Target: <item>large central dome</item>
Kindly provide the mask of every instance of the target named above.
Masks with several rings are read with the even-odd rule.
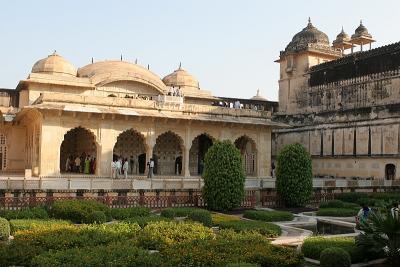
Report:
[[[311,44],[315,44],[329,48],[330,44],[328,36],[326,34],[314,27],[309,19],[308,25],[301,31],[294,36],[292,40],[287,46],[285,50],[285,52],[294,52],[302,50],[306,48]]]

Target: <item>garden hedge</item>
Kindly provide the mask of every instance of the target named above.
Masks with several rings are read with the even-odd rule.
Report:
[[[246,231],[255,231],[259,233],[268,237],[276,237],[280,235],[281,233],[281,228],[275,224],[264,222],[258,221],[241,220],[237,221],[229,221],[221,222],[217,224],[221,229],[231,229],[237,232]]]
[[[350,267],[351,265],[351,259],[349,253],[343,249],[341,248],[334,247],[325,249],[321,252],[320,259],[320,266],[323,267]]]
[[[7,220],[18,219],[47,219],[49,216],[47,210],[43,207],[39,207],[27,208],[19,210],[2,211],[0,216],[6,218]]]
[[[357,247],[355,241],[354,237],[335,237],[331,238],[319,237],[310,237],[305,239],[302,248],[302,252],[304,256],[312,259],[319,260],[321,255],[322,251],[328,248],[335,247],[340,248],[348,252],[351,258],[352,263],[356,263],[361,262],[367,259],[367,255],[365,255],[361,249]]]
[[[153,249],[160,250],[173,244],[180,242],[188,241],[196,239],[211,239],[215,238],[215,235],[211,228],[206,227],[199,223],[183,222],[179,223],[175,222],[167,222],[161,221],[159,222],[153,222],[144,227],[142,231],[140,232],[138,237],[138,241],[141,247],[148,249]]]
[[[188,242],[177,243],[168,247],[161,252],[162,257],[168,262],[169,266],[225,266],[231,263],[243,262],[257,264],[263,266],[286,267],[300,267],[303,261],[302,256],[297,253],[294,249],[274,246],[267,241],[263,240],[251,240],[247,241],[239,240],[228,240],[217,238],[215,239],[199,240],[195,240]]]
[[[129,242],[123,243],[114,243],[107,245],[83,248],[75,248],[59,251],[53,251],[44,253],[34,258],[31,263],[31,267],[51,267],[55,266],[72,267],[101,266],[136,267],[158,267],[163,265],[163,261],[158,253],[149,253],[148,251],[135,247]]]
[[[111,214],[114,219],[118,220],[122,220],[131,218],[136,217],[142,217],[149,216],[151,211],[150,208],[144,207],[133,207],[129,208],[115,208],[111,209]]]
[[[284,211],[272,211],[252,210],[247,210],[246,212],[245,210],[243,217],[250,219],[268,222],[286,221],[290,221],[294,219],[294,215],[290,212]]]
[[[311,156],[301,144],[291,144],[284,147],[279,153],[277,161],[276,182],[276,188],[278,193],[282,198],[287,206],[294,207],[305,206],[308,202],[311,196],[313,188],[312,187],[312,173]]]
[[[213,210],[231,210],[240,206],[245,196],[244,186],[245,178],[242,157],[239,151],[232,142],[226,140],[221,142],[217,141],[209,148],[205,156],[203,178],[204,182],[203,191],[203,198],[207,204],[207,208]]]
[[[19,231],[28,230],[39,230],[37,229],[43,230],[47,229],[51,230],[53,228],[58,228],[61,226],[69,225],[72,223],[71,222],[63,220],[48,220],[28,219],[19,219],[15,220],[10,220],[11,234],[13,234]]]
[[[322,202],[319,207],[320,208],[342,208],[355,209],[359,209],[361,208],[360,205],[356,204],[357,203],[344,202],[340,200],[333,200],[326,202]]]
[[[70,220],[75,223],[87,223],[89,218],[90,214],[95,211],[99,211],[103,212],[106,216],[107,221],[112,219],[110,208],[102,203],[92,200],[64,200],[60,201],[56,201],[53,205],[52,210],[51,208],[51,213],[53,217],[59,219]]]
[[[341,208],[322,208],[318,210],[316,214],[318,216],[322,216],[341,217],[351,217],[356,216],[359,210],[359,208],[355,209]]]
[[[142,228],[152,222],[167,221],[171,221],[172,219],[156,215],[149,215],[151,216],[140,217],[142,216],[136,217],[132,217],[124,220],[124,222],[131,223],[136,223]]]
[[[3,241],[8,240],[8,239],[10,235],[10,225],[8,220],[0,217],[0,241]]]

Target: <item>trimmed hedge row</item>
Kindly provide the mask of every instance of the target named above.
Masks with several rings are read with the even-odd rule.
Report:
[[[112,219],[111,212],[109,207],[97,201],[91,200],[64,200],[60,201],[56,201],[53,205],[51,212],[52,217],[59,219],[70,220],[75,223],[92,223],[101,218],[101,219],[105,218],[98,212],[103,212],[107,222]],[[98,213],[93,214],[94,212]]]
[[[144,227],[140,233],[138,239],[140,246],[149,249],[154,249],[159,250],[179,242],[189,241],[197,239],[197,240],[208,239],[214,239],[216,236],[212,229],[204,226],[198,223],[190,223],[184,222],[180,223],[172,222],[162,222],[150,223]]]
[[[142,228],[143,228],[150,223],[154,222],[165,221],[169,221],[173,220],[165,217],[154,215],[149,215],[151,216],[139,217],[132,217],[124,220],[124,222],[131,223],[136,223]]]
[[[0,266],[28,266],[34,257],[49,250],[62,250],[72,248],[78,248],[108,244],[110,243],[133,239],[141,229],[139,225],[135,224],[117,223],[119,224],[99,225],[85,225],[78,227],[74,225],[58,225],[50,229],[38,228],[31,230],[18,231],[14,235],[14,240],[8,245],[0,246]]]
[[[203,209],[193,208],[167,208],[161,211],[161,216],[172,219],[176,217],[188,217],[190,220],[199,222],[206,226],[211,226],[212,224],[212,220],[211,213],[208,211]]]
[[[272,211],[252,210],[247,210],[246,212],[245,210],[243,217],[250,219],[268,222],[287,221],[291,221],[294,219],[294,215],[290,212],[284,211]]]
[[[266,222],[256,221],[238,220],[240,221],[231,221],[221,222],[217,224],[221,229],[231,229],[235,231],[235,232],[248,231],[255,231],[265,236],[270,237],[276,237],[280,235],[281,233],[281,228],[278,226],[274,224],[268,223]]]
[[[130,208],[115,208],[111,209],[111,214],[114,219],[119,220],[123,220],[136,217],[142,217],[149,216],[151,211],[150,208],[146,207],[132,207]]]
[[[393,201],[400,201],[400,195],[397,191],[397,193],[369,193],[357,192],[354,192],[350,193],[344,193],[336,195],[336,199],[341,200],[346,202],[350,202],[359,204],[363,204],[362,201],[371,201],[372,199],[376,200]],[[369,203],[364,203],[367,204]]]
[[[290,267],[301,266],[303,260],[301,255],[297,254],[294,249],[274,246],[267,241],[263,240],[251,240],[247,241],[239,240],[228,240],[217,238],[216,239],[198,240],[174,244],[161,251],[161,255],[168,261],[169,266],[225,266],[230,263],[234,263],[243,262],[257,264],[263,266]]]
[[[132,243],[124,242],[126,243],[114,243],[107,245],[83,248],[75,248],[59,251],[52,251],[36,256],[32,261],[31,266],[36,267],[51,267],[55,266],[72,267],[101,266],[108,266],[129,267],[133,266],[148,267],[156,267],[164,265],[159,253],[153,253],[151,254],[147,251],[133,246]]]
[[[316,215],[319,216],[323,216],[342,217],[351,217],[356,216],[359,210],[359,209],[340,208],[321,208],[317,211]]]
[[[48,220],[26,219],[18,219],[16,220],[10,220],[11,234],[13,234],[17,232],[17,231],[30,230],[49,230],[53,228],[58,228],[61,226],[69,225],[72,223],[71,222],[63,220]]]
[[[333,200],[326,202],[322,202],[319,207],[320,208],[338,208],[355,209],[360,209],[360,206],[357,204],[356,203],[344,202],[340,200]]]
[[[238,217],[233,215],[229,215],[220,213],[212,213],[211,215],[212,219],[212,223],[215,225],[217,225],[222,222],[234,221],[238,221],[241,219]]]
[[[10,225],[8,221],[4,218],[1,218],[0,216],[0,241],[3,241],[8,240],[8,239],[10,235]]]
[[[364,254],[361,249],[357,247],[355,241],[354,237],[336,237],[332,238],[316,237],[310,237],[305,239],[302,247],[302,252],[304,256],[312,259],[319,260],[321,256],[321,252],[326,249],[333,247],[340,248],[348,252],[351,258],[351,263],[356,263],[361,262],[365,260],[367,255]]]
[[[39,206],[39,207],[28,208],[20,210],[1,211],[0,213],[0,217],[6,218],[7,220],[18,219],[45,219],[49,218],[49,216],[47,210],[43,207]]]

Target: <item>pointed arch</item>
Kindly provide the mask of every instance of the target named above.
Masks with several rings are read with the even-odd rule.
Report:
[[[189,149],[189,165],[190,175],[201,175],[203,171],[204,165],[204,158],[206,153],[215,141],[215,137],[214,139],[210,134],[206,133],[202,133],[198,135],[192,140],[190,151]]]
[[[99,146],[95,136],[93,132],[88,129],[81,126],[79,126],[69,130],[65,133],[64,138],[60,146],[60,172],[72,172],[88,174],[96,174],[98,166],[97,165]]]
[[[171,131],[168,131],[161,134],[156,138],[156,142],[153,151],[153,159],[155,164],[154,169],[154,173],[158,175],[182,175],[182,169],[183,157],[182,159],[184,144],[183,139],[177,134]]]
[[[118,160],[116,159],[122,158],[129,161],[129,174],[142,174],[145,172],[146,162],[146,154],[147,146],[145,136],[141,133],[132,128],[124,131],[118,135],[117,140],[114,146],[113,151],[113,160]]]
[[[237,148],[239,149],[243,159],[243,165],[246,175],[250,176],[254,176],[257,175],[257,148],[256,143],[253,139],[246,135],[242,135],[242,136],[236,139],[234,143]]]

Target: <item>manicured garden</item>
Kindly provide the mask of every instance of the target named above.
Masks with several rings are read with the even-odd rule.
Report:
[[[281,266],[301,266],[304,258],[293,249],[271,245],[269,239],[278,236],[281,232],[279,227],[265,221],[266,215],[260,216],[261,220],[242,220],[238,217],[195,208],[169,208],[162,210],[160,215],[153,213],[148,209],[143,207],[120,209],[111,209],[101,203],[90,201],[67,200],[55,202],[51,209],[40,207],[18,211],[2,212],[2,216],[8,219],[0,219],[0,243],[0,266],[143,266],[228,266]],[[12,240],[7,241],[9,233],[13,236]],[[219,231],[210,227],[218,225]],[[277,216],[282,214],[270,215]]]

